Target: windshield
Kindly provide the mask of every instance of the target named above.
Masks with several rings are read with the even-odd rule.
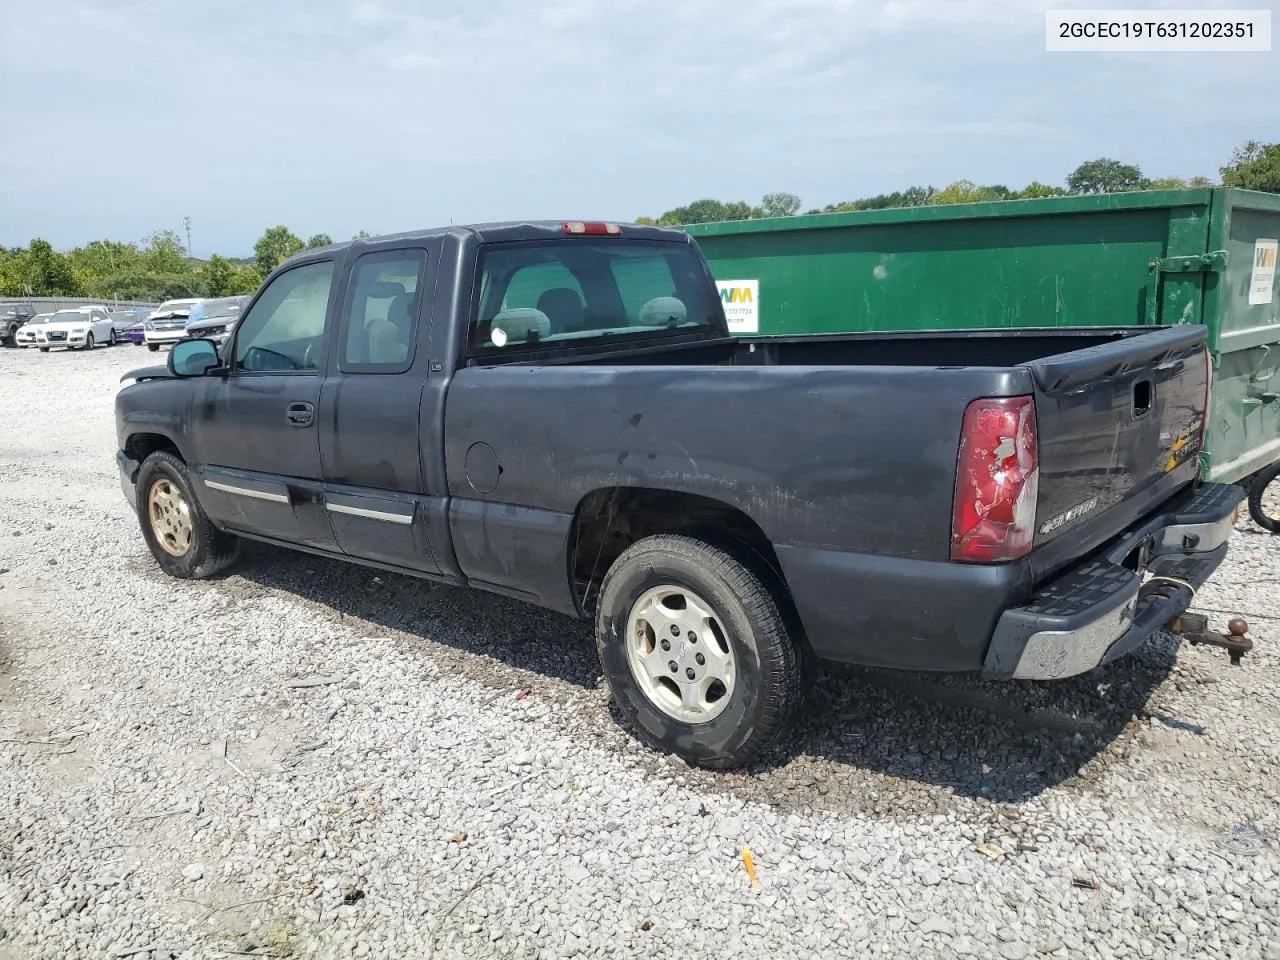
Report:
[[[212,300],[203,302],[192,309],[191,318],[202,320],[233,317],[238,315],[248,297],[232,297]]]
[[[494,244],[481,249],[478,269],[480,288],[478,310],[471,327],[472,345],[487,354],[522,345],[577,344],[607,338],[664,331],[683,334],[721,330],[724,320],[716,286],[691,243],[602,239]]]
[[[175,300],[163,302],[156,310],[156,315],[161,315],[171,313],[181,313],[185,314],[189,313],[192,305],[198,301],[190,300]]]
[[[88,318],[86,314],[76,311],[58,311],[50,317],[50,322],[78,322],[83,323],[87,322]]]

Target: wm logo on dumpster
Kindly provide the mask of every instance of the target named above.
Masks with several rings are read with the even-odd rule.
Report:
[[[749,287],[723,287],[720,291],[723,302],[727,304],[749,304],[754,303],[754,291]]]

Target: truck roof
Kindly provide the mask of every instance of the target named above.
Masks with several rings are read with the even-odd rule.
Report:
[[[564,227],[566,223],[600,223],[604,220],[543,220],[501,221],[418,229],[397,233],[344,241],[302,251],[296,257],[311,256],[322,252],[335,251],[350,247],[392,241],[408,242],[442,237],[471,235],[483,242],[502,242],[556,238],[566,236]],[[689,235],[678,229],[616,221],[606,221],[619,225],[624,238],[659,240],[671,242],[690,242]]]

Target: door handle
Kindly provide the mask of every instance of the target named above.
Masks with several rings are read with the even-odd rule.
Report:
[[[303,427],[311,425],[313,421],[314,408],[312,404],[304,402],[296,402],[290,404],[287,409],[287,420],[291,426]]]

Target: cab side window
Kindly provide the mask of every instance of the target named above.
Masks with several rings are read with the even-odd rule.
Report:
[[[333,260],[297,266],[275,278],[244,317],[236,333],[233,366],[237,372],[318,372],[322,356],[328,303],[334,270]]]
[[[404,249],[365,254],[358,259],[354,267],[345,310],[345,330],[339,364],[342,372],[363,373],[403,373],[412,365],[415,349],[420,299],[426,265],[426,252],[418,249]]]

